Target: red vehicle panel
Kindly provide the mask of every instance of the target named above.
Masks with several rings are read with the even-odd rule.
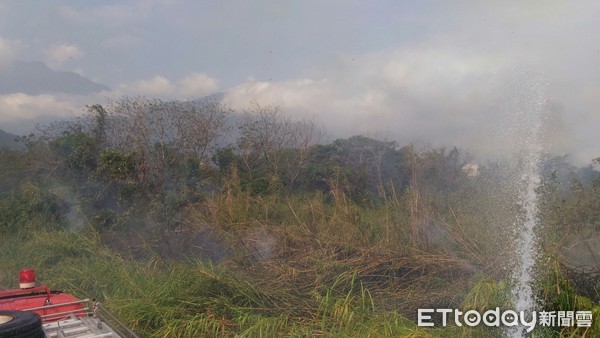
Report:
[[[79,299],[69,294],[56,291],[52,292],[43,287],[39,287],[29,289],[11,290],[0,292],[0,310],[29,310],[38,314],[46,321],[54,321],[63,319],[67,317],[68,313],[72,313],[77,316],[84,316],[84,307]]]
[[[35,272],[31,269],[25,269],[20,271],[20,289],[6,290],[0,292],[0,310],[10,310],[31,311],[39,314],[44,322],[58,321],[66,318],[70,315],[74,315],[78,317],[82,317],[86,315],[85,302],[69,294],[58,291],[50,291],[47,286],[35,287]]]

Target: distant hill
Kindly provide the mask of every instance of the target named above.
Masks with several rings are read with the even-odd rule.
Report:
[[[1,129],[0,130],[0,149],[5,148],[13,150],[19,150],[24,149],[24,145],[14,141],[17,136],[17,135],[6,132]]]
[[[31,95],[38,95],[48,93],[62,93],[84,95],[111,89],[105,85],[94,82],[73,72],[61,71],[56,71],[51,69],[41,62],[28,62],[16,61],[0,73],[0,94],[6,94],[19,92]]]

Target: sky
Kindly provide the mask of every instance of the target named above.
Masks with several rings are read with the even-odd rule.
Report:
[[[543,144],[551,152],[570,155],[574,161],[584,165],[600,155],[600,1],[480,1],[472,0],[440,1],[415,0],[397,1],[314,0],[296,1],[189,1],[181,0],[81,1],[0,1],[0,71],[13,61],[42,61],[54,70],[71,71],[110,87],[110,91],[82,96],[51,93],[36,95],[13,93],[0,95],[0,129],[23,133],[37,121],[80,114],[86,104],[104,103],[107,99],[126,95],[176,99],[189,99],[225,92],[224,103],[241,112],[253,103],[278,105],[295,119],[309,118],[323,125],[332,138],[361,134],[406,144],[410,142],[461,147],[483,156],[502,151],[502,143],[509,143],[505,126],[532,123],[521,115],[527,114],[543,120]]]

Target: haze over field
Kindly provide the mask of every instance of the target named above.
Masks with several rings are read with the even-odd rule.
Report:
[[[253,102],[278,105],[294,117],[310,117],[322,123],[333,137],[362,133],[400,141],[455,145],[486,155],[501,150],[500,133],[497,128],[505,115],[515,97],[521,97],[531,83],[541,87],[547,106],[546,133],[555,152],[572,154],[575,161],[585,165],[600,154],[600,112],[600,30],[598,2],[528,1],[497,2],[463,1],[407,1],[399,2],[367,1],[315,1],[290,3],[230,1],[216,2],[141,0],[124,3],[115,1],[3,2],[0,6],[0,127],[10,132],[25,133],[37,122],[80,114],[84,105],[105,102],[105,98],[125,95],[185,99],[225,92],[224,102],[241,111]],[[23,83],[13,86],[15,62],[42,62],[55,71],[76,73],[48,73],[47,85],[40,85],[40,72],[22,72]],[[87,83],[93,90],[73,91],[60,80],[66,77]],[[17,64],[40,68],[40,63]]]
[[[12,285],[23,266],[37,269],[39,281],[80,298],[96,299],[141,337],[263,336],[384,337],[525,337],[531,329],[536,337],[600,337],[600,63],[600,3],[596,1],[356,0],[253,1],[129,0],[50,1],[0,1],[0,285]],[[15,323],[0,324],[0,337]]]

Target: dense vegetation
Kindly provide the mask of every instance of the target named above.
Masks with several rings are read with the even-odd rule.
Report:
[[[44,283],[98,299],[144,336],[360,336],[498,336],[502,330],[450,326],[441,330],[416,327],[416,308],[509,309],[514,215],[521,212],[505,162],[472,163],[468,155],[456,148],[420,148],[359,136],[328,141],[320,128],[310,121],[293,121],[276,107],[256,105],[240,115],[215,101],[168,102],[141,98],[123,98],[102,106],[93,104],[82,118],[45,127],[21,140],[27,150],[0,150],[0,284],[14,285],[19,268],[33,266]],[[596,319],[592,328],[538,331],[546,336],[576,336],[600,334],[600,305],[597,248],[575,244],[600,229],[600,174],[592,167],[574,168],[562,156],[544,160],[541,189],[539,284],[537,288],[540,306],[548,310],[592,310]]]

